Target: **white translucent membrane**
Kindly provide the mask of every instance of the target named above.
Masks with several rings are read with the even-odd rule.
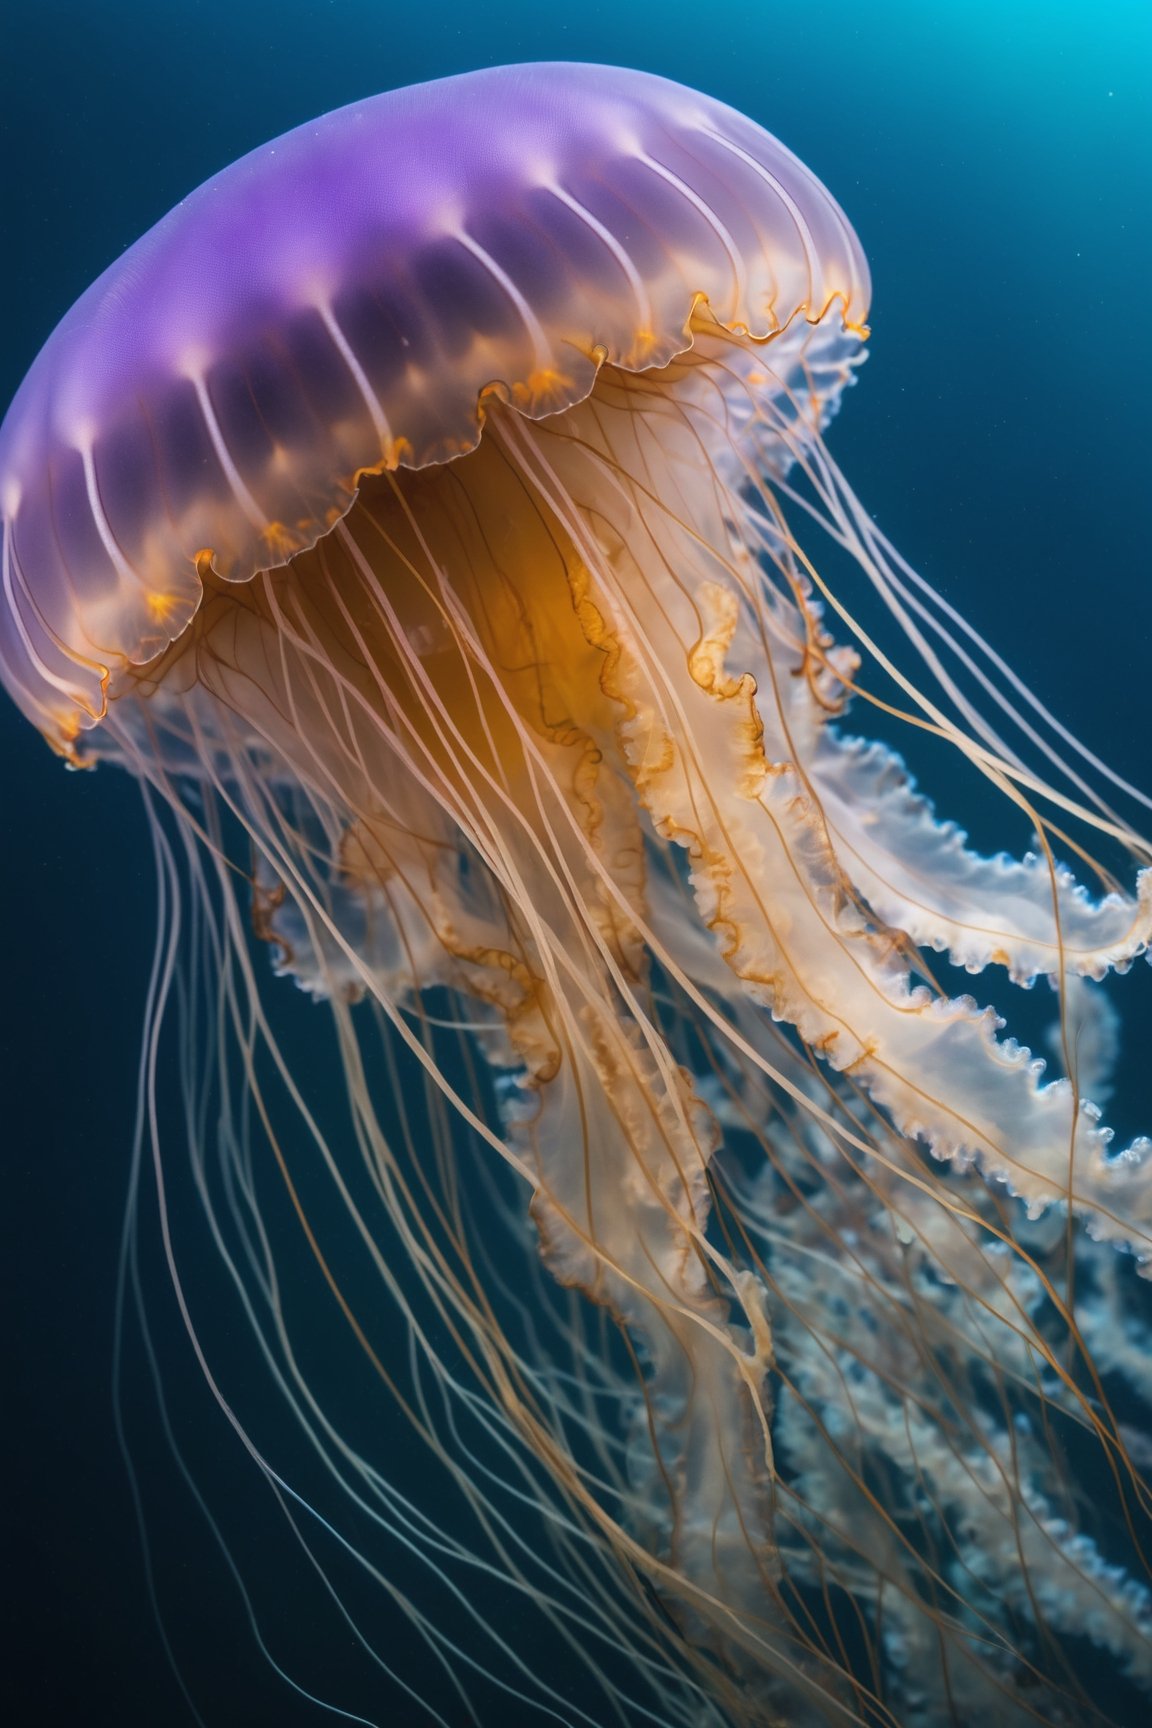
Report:
[[[1061,1694],[1082,1702],[1055,1638],[1084,1629],[1140,1683],[1150,1680],[1148,1595],[1073,1525],[1047,1423],[1074,1426],[1130,1517],[1148,1508],[1092,1365],[1070,1373],[1100,1303],[1124,1303],[1107,1262],[1117,1247],[1152,1257],[1152,1174],[1145,1141],[1114,1156],[1094,1105],[997,1034],[995,1016],[931,988],[919,945],[1013,978],[1099,979],[1145,951],[1152,917],[1147,888],[1090,899],[1054,859],[1041,803],[1142,855],[1142,842],[1119,818],[1071,796],[1084,767],[1063,763],[1038,703],[1024,744],[1002,744],[924,638],[908,571],[894,561],[830,460],[818,424],[852,373],[858,341],[831,328],[758,346],[700,316],[693,350],[656,374],[603,370],[590,400],[541,423],[494,406],[479,450],[434,474],[384,477],[310,555],[206,601],[195,628],[110,709],[106,742],[176,812],[201,940],[189,988],[216,1037],[186,1048],[190,1106],[206,1064],[231,1105],[217,1175],[199,1180],[210,1224],[280,1390],[336,1488],[445,1573],[490,1565],[536,1592],[539,1567],[501,1515],[505,1494],[539,1497],[551,1580],[540,1610],[581,1649],[616,1717],[674,1722],[762,1720],[768,1708],[823,1722],[1058,1721]],[[271,1292],[278,1247],[261,1229],[250,1177],[267,1087],[294,1111],[411,1341],[412,1420],[486,1532],[482,1557],[397,1500],[380,1469],[343,1440],[307,1384]],[[846,737],[839,724],[850,689],[869,694],[879,670],[947,747],[972,765],[1041,836],[1036,857],[981,859],[932,815],[892,751]],[[330,1004],[346,1078],[350,1144],[333,1147],[278,1047],[224,857],[232,823],[252,837],[257,924],[304,987]],[[828,597],[856,644],[833,646],[816,561],[789,523],[798,506],[856,559],[909,634],[914,676]],[[525,1259],[498,1272],[453,1171],[503,1159],[521,1186],[548,1272],[585,1295],[560,1324],[505,1202],[500,1243]],[[494,1075],[502,1119],[440,1063],[427,998],[442,987]],[[390,1142],[381,1122],[404,1059],[428,1079],[434,1131]],[[487,1276],[522,1293],[544,1329],[527,1361],[484,1297]],[[1107,1083],[1107,1015],[1077,990],[1087,1075]],[[561,1709],[494,1633],[489,1666],[518,1695]],[[642,1366],[638,1384],[597,1353],[597,1313],[618,1323]],[[420,1317],[427,1302],[467,1343],[465,1372],[445,1360]],[[459,1441],[465,1415],[502,1453],[502,1489]],[[1066,1214],[1076,1232],[1082,1316],[1067,1307]],[[459,1645],[407,1605],[429,1648],[458,1670]],[[673,1611],[679,1634],[629,1590],[638,1577]],[[634,1651],[635,1693],[624,1697],[609,1652]],[[372,1184],[377,1224],[354,1197],[348,1159]],[[984,671],[971,634],[958,647],[978,686]]]

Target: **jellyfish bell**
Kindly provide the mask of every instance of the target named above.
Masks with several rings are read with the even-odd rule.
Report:
[[[549,64],[497,69],[387,94],[306,125],[243,159],[189,197],[90,288],[43,349],[0,429],[4,596],[0,670],[22,710],[72,761],[118,760],[147,788],[173,934],[175,884],[195,899],[189,997],[211,1029],[181,1043],[189,1099],[211,1082],[227,1098],[213,1142],[243,1254],[226,1257],[285,1398],[355,1511],[403,1523],[384,1478],[324,1417],[269,1300],[276,1246],[250,1217],[252,1164],[263,1155],[299,1203],[269,1093],[294,1111],[437,1395],[404,1407],[473,1510],[505,1577],[532,1593],[618,1717],[674,1722],[1066,1720],[1084,1694],[1058,1640],[1083,1627],[1136,1685],[1152,1679],[1150,1596],[1065,1482],[1057,1433],[1070,1432],[1108,1471],[1111,1519],[1135,1532],[1148,1501],[1101,1375],[1114,1370],[1150,1390],[1115,1344],[1152,1243],[1152,1179],[1143,1140],[1115,1153],[1085,1083],[1107,1087],[1114,1012],[1091,986],[1146,950],[1152,890],[1096,869],[1086,837],[1101,836],[1123,862],[1147,858],[1118,786],[885,541],[834,464],[823,435],[863,355],[870,281],[858,240],[830,194],[779,142],[722,104],[644,73]],[[931,736],[1039,836],[1026,857],[982,857],[933,813],[893,748],[846,731],[849,703]],[[273,968],[328,1005],[346,1082],[347,1144],[333,1142],[275,1041]],[[1050,1082],[987,1010],[944,989],[945,965],[1060,986],[1062,1077]],[[458,1426],[479,1393],[508,1459],[531,1458],[548,1563],[510,1548]],[[547,1716],[559,1696],[493,1633],[483,1672]],[[331,1247],[309,1226],[307,1240],[369,1362],[372,1318],[344,1294]],[[852,582],[882,602],[914,670],[858,619]],[[513,1173],[487,1214],[465,1190],[476,1167]],[[422,1321],[426,1306],[450,1329],[466,1366],[460,1383]],[[425,1128],[404,1127],[402,1075],[425,1085]],[[451,1663],[453,1636],[408,1606],[422,1637]],[[432,1523],[403,1524],[423,1557],[446,1551]],[[173,989],[161,983],[150,1013],[154,1040]],[[443,1028],[459,1029],[464,1058],[444,1060]],[[274,962],[253,964],[244,919]]]
[[[38,720],[65,734],[100,717],[106,675],[149,659],[184,627],[200,602],[199,561],[237,582],[315,542],[348,508],[363,470],[426,467],[461,455],[478,442],[485,398],[504,394],[533,419],[584,400],[601,365],[653,369],[681,350],[694,304],[705,302],[718,322],[769,336],[800,314],[814,323],[834,301],[855,326],[865,315],[869,277],[858,243],[836,205],[793,157],[732,111],[658,79],[607,72],[592,85],[576,69],[545,72],[500,70],[389,93],[304,126],[234,164],[183,202],[95,283],[58,327],[14,401],[4,428],[5,519],[24,550],[14,568],[7,679]],[[36,594],[19,605],[23,567]]]

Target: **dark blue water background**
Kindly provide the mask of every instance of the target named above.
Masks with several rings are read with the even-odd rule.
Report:
[[[187,190],[254,145],[318,112],[386,87],[502,61],[566,58],[630,63],[700,85],[772,128],[826,180],[858,227],[875,274],[872,357],[832,436],[842,466],[895,542],[978,624],[1086,740],[1134,778],[1152,781],[1148,722],[1152,625],[1149,578],[1152,15],[1146,0],[1098,6],[1020,3],[754,5],[618,4],[384,7],[347,1],[39,2],[6,12],[0,58],[0,399],[6,400],[56,320],[94,276]],[[0,953],[0,1219],[4,1354],[0,1414],[4,1445],[0,1719],[17,1726],[186,1722],[150,1616],[126,1485],[113,1444],[109,1386],[112,1294],[154,896],[145,825],[131,786],[112,771],[69,776],[6,705],[0,711]],[[162,1589],[177,1646],[212,1723],[232,1728],[320,1721],[268,1678],[241,1625],[238,1605],[191,1511],[174,1496],[168,1528],[157,1512]],[[308,1596],[272,1592],[269,1633],[284,1653],[315,1639],[337,1681],[348,1650]],[[1126,1112],[1136,1121],[1152,1035],[1147,973],[1132,981]],[[256,1492],[235,1445],[210,1407],[189,1394],[228,1495]],[[163,1482],[163,1447],[155,1436],[140,1465]]]

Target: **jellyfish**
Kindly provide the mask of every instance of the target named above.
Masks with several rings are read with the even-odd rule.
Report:
[[[644,72],[553,63],[488,70],[384,94],[306,124],[216,175],[117,260],[64,318],[27,375],[0,430],[1,674],[11,697],[71,765],[115,764],[139,781],[151,822],[161,908],[142,1057],[140,1131],[174,1292],[209,1388],[391,1696],[422,1720],[899,1725],[1108,1722],[1123,1705],[1091,1684],[1087,1647],[1133,1698],[1152,1684],[1146,1420],[1152,1393],[1142,1279],[1152,1259],[1152,1164],[1146,1139],[1117,1147],[1103,1121],[1123,1022],[1107,984],[1147,950],[1152,916],[1142,796],[1075,740],[1006,662],[891,546],[837,467],[824,436],[865,355],[870,279],[860,243],[832,195],[779,141],[723,104]],[[249,1385],[218,1364],[178,1190],[262,1369]],[[585,1691],[570,1694],[492,1606],[505,1592],[580,1666]],[[323,1353],[355,1365],[388,1419],[358,1425],[332,1406]],[[412,1637],[379,1636],[336,1577],[337,1545]],[[922,773],[976,807],[1004,850],[981,849],[918,788]],[[994,990],[1052,1050],[1050,1075],[984,999]],[[311,1035],[281,1029],[288,979],[306,994]]]

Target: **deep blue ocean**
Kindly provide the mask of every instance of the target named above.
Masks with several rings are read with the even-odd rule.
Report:
[[[701,87],[775,131],[831,188],[859,232],[874,274],[871,355],[829,438],[843,470],[892,540],[988,637],[1085,741],[1136,783],[1152,784],[1149,712],[1152,687],[1152,436],[1152,9],[1146,0],[996,0],[705,6],[647,1],[382,7],[359,0],[40,1],[6,7],[0,42],[0,406],[7,402],[54,323],[99,272],[190,189],[253,146],[319,113],[379,90],[500,62],[563,58],[638,66]],[[113,1293],[155,895],[146,824],[134,788],[120,773],[68,774],[6,701],[1,706],[0,926],[4,976],[0,1012],[0,1434],[0,1720],[14,1728],[191,1724],[149,1608],[141,1549],[113,1430],[110,1385]],[[248,1635],[242,1604],[195,1510],[169,1481],[162,1437],[142,1422],[138,1442],[166,1623],[185,1678],[210,1728],[285,1728],[327,1719],[280,1686]],[[393,1698],[380,1706],[348,1632],[307,1587],[298,1595],[270,1576],[263,1630],[281,1654],[311,1646],[305,1673],[375,1722],[415,1728],[423,1719]],[[1124,1119],[1152,1131],[1152,974],[1139,965],[1125,1010]],[[205,1424],[198,1443],[228,1520],[258,1491],[216,1409],[190,1389],[183,1420]],[[244,1555],[246,1576],[288,1565],[283,1535]],[[170,1315],[159,1342],[182,1347]],[[520,1728],[514,1710],[490,1720]]]

